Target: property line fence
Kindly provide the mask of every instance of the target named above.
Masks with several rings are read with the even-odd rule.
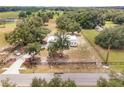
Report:
[[[103,56],[102,57],[99,51],[91,41],[82,33],[84,37],[94,49],[102,60],[103,61],[105,62],[105,60]]]

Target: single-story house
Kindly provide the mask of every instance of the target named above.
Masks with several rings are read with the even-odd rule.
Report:
[[[75,47],[78,45],[78,40],[76,36],[74,35],[68,35],[69,40],[70,42],[70,46]]]
[[[103,27],[102,27],[98,25],[95,27],[96,31],[100,32],[104,30]]]
[[[67,35],[68,39],[70,42],[70,46],[72,47],[76,47],[78,44],[78,40],[76,36],[74,35]],[[56,36],[49,36],[47,40],[47,42],[48,46],[50,42],[56,42],[57,38]]]

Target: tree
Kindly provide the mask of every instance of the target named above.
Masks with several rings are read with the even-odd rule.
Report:
[[[67,28],[67,24],[71,21],[70,20],[68,17],[64,16],[60,17],[59,17],[56,22],[57,23],[57,27],[61,30],[65,30]]]
[[[120,74],[112,72],[111,74],[110,72],[110,77],[107,81],[105,78],[100,78],[97,82],[97,86],[102,87],[124,87],[124,73],[120,73]]]
[[[76,21],[65,16],[60,17],[57,21],[57,25],[60,30],[64,30],[68,32],[72,32],[73,33],[77,31],[78,32],[82,31],[81,30],[80,24],[76,22]]]
[[[81,19],[80,17],[79,22],[82,28],[89,29],[95,28],[97,25],[101,25],[100,26],[105,24],[105,18],[104,14],[99,11],[96,10],[95,12],[95,10],[91,11],[90,10],[81,14],[80,15]]]
[[[123,49],[124,47],[124,30],[123,26],[115,28],[107,29],[99,34],[98,35],[97,37],[96,35],[95,43],[99,45],[104,48],[108,48],[109,45],[111,45],[111,49]]]
[[[120,25],[124,23],[124,14],[120,14],[116,16],[113,21],[115,24],[120,24]]]
[[[24,46],[28,44],[28,43],[41,42],[42,44],[43,40],[50,31],[49,29],[42,27],[42,22],[40,18],[39,20],[39,17],[32,16],[32,17],[27,18],[17,24],[17,26],[14,31],[9,33],[9,34],[6,35],[6,41],[7,39],[8,43],[18,45],[24,45]]]
[[[53,42],[49,44],[48,49],[47,47],[48,53],[50,58],[55,58],[53,57],[57,54],[58,48],[57,47],[57,43]]]
[[[46,12],[47,16],[48,14],[49,19],[52,19],[54,14],[53,12]]]
[[[28,15],[28,16],[32,14],[32,12],[28,10],[27,12],[26,10],[26,15]]]
[[[36,15],[33,15],[29,17],[26,19],[27,24],[31,27],[32,26],[39,27],[43,26],[43,21],[41,17],[40,19],[40,17]]]
[[[39,53],[41,49],[41,44],[37,42],[33,43],[29,43],[26,47],[25,52],[31,54],[31,55],[35,55]]]
[[[49,85],[49,87],[62,87],[63,85],[63,80],[62,79],[58,77],[54,77],[54,78],[50,80]]]
[[[57,37],[57,41],[55,42],[56,44],[56,48],[57,46],[58,50],[62,57],[63,55],[64,48],[65,49],[69,49],[70,45],[70,42],[67,35],[66,36],[65,32],[59,32],[61,33],[56,33],[55,36]]]
[[[65,80],[63,86],[66,87],[76,87],[76,86],[75,82],[69,79],[67,80]]]
[[[47,87],[47,83],[45,79],[40,79],[39,77],[39,79],[35,77],[36,78],[33,78],[31,85],[31,87]]]
[[[37,61],[36,59],[35,61],[35,55],[37,55],[41,50],[41,44],[37,42],[33,43],[31,43],[27,44],[26,49],[25,47],[25,52],[30,54],[31,55],[30,62],[31,68],[34,67],[36,67]]]
[[[21,11],[18,16],[20,18],[26,18],[27,16],[25,11]]]
[[[103,47],[103,48],[107,48],[107,53],[105,61],[105,64],[107,64],[109,59],[110,51],[110,49],[113,49],[111,48],[116,49],[120,49],[124,48],[124,40],[123,35],[124,37],[124,32],[123,27],[118,27],[120,28],[107,29],[103,32],[101,33],[97,36],[96,37],[95,43]]]
[[[16,87],[16,84],[14,84],[11,82],[10,81],[7,77],[5,80],[1,80],[2,86],[3,87]]]
[[[106,17],[102,10],[98,9],[83,9],[85,10],[77,11],[73,11],[75,10],[66,12],[57,20],[57,26],[62,29],[66,27],[69,22],[70,24],[70,20],[74,20],[74,22],[77,22],[82,28],[87,29],[92,29],[96,27],[98,25],[100,25],[101,26],[105,24],[105,19]]]
[[[43,13],[39,11],[37,14],[37,16],[41,17],[43,21],[43,23],[45,23],[49,21],[49,18],[47,14],[45,13]]]
[[[68,80],[64,80],[61,78],[57,76],[56,76],[53,78],[48,82],[47,83],[45,79],[36,78],[36,76],[32,81],[31,86],[34,87],[76,87],[76,85],[74,81],[69,79]]]
[[[69,49],[70,45],[70,42],[66,34],[65,33],[65,32],[60,31],[60,32],[55,34],[56,40],[55,42],[51,42],[51,44],[49,44],[48,49],[49,53],[50,53],[54,54],[52,53],[55,53],[59,52],[60,57],[63,57],[63,52],[65,49]],[[52,54],[50,54],[48,54],[50,55]],[[56,52],[56,51],[57,51],[58,52]]]

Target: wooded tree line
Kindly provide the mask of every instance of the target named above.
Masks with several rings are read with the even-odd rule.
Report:
[[[73,26],[75,28],[76,30],[77,25],[82,26],[80,27],[86,29],[91,29],[96,27],[97,25],[101,26],[105,25],[105,21],[112,21],[117,24],[123,24],[124,22],[124,11],[122,10],[116,9],[100,8],[84,8],[80,9],[71,11],[65,11],[64,13],[57,21],[58,28],[62,29],[65,28],[68,32],[69,30],[69,26],[67,25]],[[75,27],[74,26],[76,25],[76,27]],[[70,28],[72,28],[71,26]],[[74,24],[71,24],[72,23]],[[72,32],[72,29],[71,30]]]

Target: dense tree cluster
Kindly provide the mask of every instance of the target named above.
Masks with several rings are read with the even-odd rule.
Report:
[[[93,9],[94,10],[88,9],[84,10],[76,11],[71,12],[73,11],[67,12],[65,12],[62,17],[61,17],[57,20],[57,24],[59,28],[66,28],[66,26],[71,28],[73,27],[69,27],[72,26],[74,26],[74,28],[78,28],[78,31],[80,31],[79,28],[81,27],[78,26],[81,26],[83,28],[89,29],[94,28],[98,25],[104,25],[105,23],[105,15],[100,11]],[[69,26],[68,25],[66,24],[70,23]],[[73,29],[69,29],[71,30]]]
[[[50,18],[51,19],[52,19],[54,15],[54,11],[38,11],[37,14],[37,16],[41,17],[43,21],[43,23],[48,22]]]
[[[113,21],[115,24],[120,24],[120,25],[124,23],[124,14],[120,14],[114,18]]]
[[[6,34],[5,38],[7,42],[11,44],[16,46],[20,46],[24,48],[25,52],[30,54],[32,56],[30,62],[31,64],[35,63],[32,61],[34,60],[34,56],[40,52],[42,44],[43,44],[43,40],[47,35],[50,31],[50,30],[44,27],[43,28],[43,23],[42,18],[36,15],[32,15],[27,17],[23,19],[22,19],[18,22],[16,27],[14,31],[9,33],[10,34]]]
[[[99,11],[97,11],[93,10],[95,11],[91,11],[84,13],[83,13],[79,16],[81,16],[81,20],[80,18],[79,22],[82,28],[86,28],[90,29],[94,28],[98,25],[102,26],[103,25],[105,24],[105,18],[104,14],[103,14]]]
[[[107,29],[99,34],[100,35],[96,36],[95,43],[99,45],[104,48],[108,48],[109,45],[111,45],[111,48],[120,49],[124,48],[124,27],[116,27],[118,28]]]
[[[25,18],[32,14],[30,11],[21,11],[18,15],[19,18]]]
[[[11,44],[27,45],[29,43],[37,42],[41,42],[42,44],[42,40],[46,37],[45,36],[51,31],[47,29],[43,27],[42,28],[43,23],[41,18],[37,16],[33,16],[29,17],[23,20],[17,24],[17,26],[14,31],[6,35],[6,40]]]
[[[37,79],[39,78],[35,78],[32,80],[31,87],[76,87],[76,85],[74,81],[69,79],[67,80],[62,80],[62,78],[60,78],[56,76],[53,78],[48,82],[44,79],[39,79],[41,78]]]
[[[56,24],[57,22],[57,27],[61,30],[63,30],[67,32],[72,32],[72,33],[76,32],[80,32],[81,30],[80,24],[75,21],[76,20],[71,19],[66,16],[63,15],[62,17],[58,18]]]

